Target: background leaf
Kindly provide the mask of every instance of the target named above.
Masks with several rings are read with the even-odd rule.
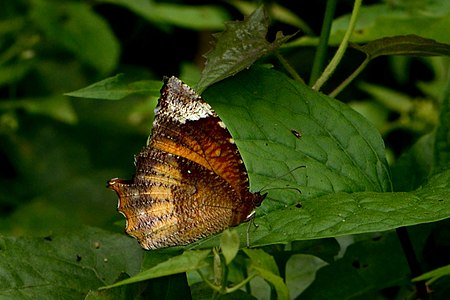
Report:
[[[244,248],[243,250],[245,254],[249,256],[251,260],[251,267],[257,271],[258,275],[265,279],[267,281],[271,283],[276,291],[278,299],[289,299],[289,292],[286,285],[283,281],[279,274],[278,269],[272,256],[269,255],[262,250],[258,249],[252,249]]]
[[[110,3],[122,6],[129,9],[145,18],[149,21],[162,25],[172,25],[200,30],[218,30],[223,28],[223,22],[229,19],[227,12],[220,7],[212,5],[199,5],[195,6],[191,5],[176,4],[150,1],[130,0],[101,0],[101,2]]]
[[[137,274],[133,277],[105,287],[103,288],[109,288],[116,287],[122,285],[146,280],[180,273],[184,273],[189,271],[193,271],[201,268],[207,266],[205,259],[210,253],[210,250],[202,250],[200,251],[184,251],[181,255],[175,256],[149,269],[147,269]]]
[[[222,251],[222,253],[225,259],[226,264],[229,264],[235,257],[239,250],[239,235],[233,230],[226,229],[223,233],[222,232],[220,243],[220,247]]]
[[[386,3],[362,6],[360,11],[355,29],[350,41],[354,43],[364,43],[382,38],[403,35],[414,34],[421,37],[435,40],[441,43],[450,44],[450,36],[445,32],[450,20],[450,7],[446,1],[438,0],[433,0],[428,2],[418,1],[400,1],[393,5]],[[329,41],[330,45],[338,45],[344,36],[350,17],[350,13],[335,19],[333,23]],[[305,37],[301,37],[290,45],[309,45],[317,43],[317,38]]]
[[[197,92],[201,93],[205,88],[212,84],[235,74],[244,69],[249,67],[258,59],[279,47],[285,41],[289,38],[279,35],[273,43],[269,43],[266,39],[268,28],[268,17],[262,5],[243,21],[231,22],[226,23],[225,31],[215,35],[216,41],[213,49],[205,55],[207,60],[205,67],[202,72],[202,76],[196,87]]]
[[[374,40],[362,46],[355,46],[355,48],[367,54],[372,59],[382,55],[415,55],[419,56],[436,55],[450,55],[450,45],[448,44],[439,43],[433,40],[424,38],[414,35],[408,35],[404,36],[400,36],[390,37]]]
[[[58,298],[71,299],[79,299],[84,297],[89,290],[95,290],[99,285],[110,284],[117,280],[122,273],[133,275],[138,272],[142,259],[142,251],[131,238],[92,228],[84,228],[69,235],[59,234],[38,238],[1,237],[0,242],[1,247],[0,254],[0,297],[7,299],[32,298],[43,298],[54,299]]]
[[[118,100],[130,95],[137,94],[149,94],[155,97],[159,97],[159,92],[162,86],[161,81],[147,81],[129,82],[122,73],[117,75],[103,80],[76,91],[65,93],[67,96],[87,98],[97,99]]]
[[[120,49],[116,39],[103,19],[99,18],[86,4],[74,2],[65,2],[58,5],[42,0],[32,0],[34,6],[31,16],[34,20],[51,40],[58,45],[63,47],[77,55],[81,61],[82,60],[96,68],[105,74],[111,71],[116,64],[119,57],[119,53]],[[45,15],[45,18],[40,17]]]
[[[301,299],[328,299],[332,298],[343,299],[347,299],[355,297],[362,297],[371,291],[397,285],[401,283],[408,283],[409,279],[409,271],[407,263],[395,234],[391,233],[384,235],[378,236],[368,240],[357,242],[353,245],[349,246],[344,257],[336,263],[322,268],[316,273],[316,279],[300,296]],[[385,255],[387,250],[390,255]],[[337,277],[336,274],[343,274]]]

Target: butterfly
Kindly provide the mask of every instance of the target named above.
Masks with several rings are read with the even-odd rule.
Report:
[[[165,79],[155,112],[152,133],[146,146],[135,158],[136,172],[132,180],[111,179],[106,186],[116,192],[119,198],[118,209],[126,218],[126,232],[137,240],[143,248],[148,250],[188,244],[205,237],[218,233],[231,226],[235,226],[252,218],[254,211],[262,202],[267,194],[250,192],[248,175],[243,161],[236,145],[225,125],[208,103],[191,88],[175,77]]]

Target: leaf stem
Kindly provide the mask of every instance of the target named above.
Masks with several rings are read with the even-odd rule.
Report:
[[[315,81],[316,82],[319,77],[320,73],[323,69],[325,62],[328,46],[329,38],[331,27],[337,4],[337,0],[328,0],[326,6],[324,18],[321,32],[318,46],[315,55],[312,69],[309,84],[311,87]]]
[[[361,4],[362,0],[355,0],[355,1],[348,27],[343,39],[336,52],[334,56],[322,74],[314,84],[311,88],[315,90],[319,90],[323,85],[330,77],[337,67],[343,56],[346,50],[350,38],[356,23],[357,18]]]
[[[231,293],[236,291],[241,288],[252,280],[258,274],[253,274],[249,276],[241,282],[232,287],[228,288],[226,288],[226,293]]]
[[[348,77],[340,84],[330,93],[329,94],[330,97],[336,97],[337,93],[338,94],[350,84],[364,69],[370,61],[370,57],[369,59],[368,55],[365,59],[357,69]]]
[[[282,65],[286,70],[292,77],[295,80],[299,82],[304,84],[305,83],[304,81],[298,74],[295,70],[288,62],[279,52],[280,51],[276,50],[274,52],[275,55]]]

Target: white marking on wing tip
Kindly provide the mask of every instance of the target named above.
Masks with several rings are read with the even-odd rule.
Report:
[[[235,144],[235,142],[233,138],[230,138],[229,141],[231,144]]]
[[[218,121],[218,124],[221,128],[226,129],[226,125],[221,121]]]
[[[183,124],[187,121],[194,121],[211,116],[215,115],[210,105],[205,102],[201,100],[201,98],[192,91],[184,93],[181,98],[177,95],[169,95],[167,99],[167,109],[161,112],[161,114],[166,115],[170,118],[175,120]]]

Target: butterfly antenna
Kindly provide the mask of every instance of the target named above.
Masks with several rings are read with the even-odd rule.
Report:
[[[281,189],[286,190],[284,189],[294,190],[298,192],[299,194],[303,194],[302,193],[300,189],[295,187],[286,186],[284,187],[274,187],[265,189],[264,191],[274,190]]]
[[[267,184],[260,189],[260,192],[265,191],[276,189],[292,189],[297,190],[301,195],[301,193],[300,189],[293,187],[280,187],[266,188],[272,183],[268,183],[270,184]],[[295,171],[302,168],[306,168],[307,167],[303,165],[301,166],[296,167],[282,175],[277,177],[276,179],[278,179],[282,178],[287,175],[291,174]]]

